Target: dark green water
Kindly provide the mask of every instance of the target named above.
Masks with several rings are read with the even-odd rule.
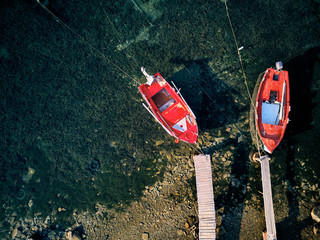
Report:
[[[158,153],[163,149],[169,151],[187,151],[184,144],[177,145],[152,119],[141,105],[142,101],[134,82],[70,31],[60,24],[33,0],[23,1],[16,0],[0,2],[0,119],[1,129],[0,152],[1,229],[7,229],[6,216],[16,211],[19,216],[36,213],[46,216],[59,207],[64,207],[67,211],[60,214],[59,221],[70,223],[73,210],[93,210],[97,202],[121,209],[119,203],[127,203],[140,197],[143,189],[161,178],[168,159]],[[157,1],[137,0],[133,1],[93,1],[49,1],[47,7],[75,31],[111,61],[140,82],[145,82],[139,68],[144,65],[149,73],[161,72],[164,77],[175,82],[197,116],[201,135],[203,131],[213,132],[216,128],[238,121],[249,112],[249,103],[224,5],[221,1]],[[305,178],[311,185],[319,183],[319,80],[320,76],[319,49],[319,3],[315,1],[254,1],[227,1],[239,44],[245,48],[241,51],[250,91],[254,87],[257,75],[281,59],[292,77],[292,120],[281,148],[275,152],[275,159],[285,159],[278,166],[285,165],[287,156],[296,159],[303,159],[311,172],[296,167],[278,178],[298,182]],[[95,158],[101,165],[98,171],[91,171],[89,165]],[[307,201],[320,196],[318,190],[304,196]],[[202,87],[213,97],[214,103],[203,93]],[[26,181],[27,172],[35,171],[30,180]],[[162,145],[156,146],[156,141],[165,140]],[[33,204],[30,211],[28,204],[31,199]],[[248,133],[248,127],[243,127],[243,132]]]

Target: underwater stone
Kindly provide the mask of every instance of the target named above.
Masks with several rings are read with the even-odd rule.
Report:
[[[319,223],[313,226],[313,232],[315,235],[319,235],[319,231],[320,225]]]
[[[184,231],[180,229],[177,230],[177,235],[180,236],[184,235]]]
[[[81,235],[83,235],[77,231],[71,232],[70,230],[68,233],[67,239],[72,240],[80,240],[82,239]]]
[[[22,178],[23,181],[27,183],[29,182],[33,175],[34,175],[35,171],[33,168],[28,167],[28,171]]]
[[[12,239],[13,239],[17,236],[18,232],[18,230],[16,227],[12,232]]]
[[[31,208],[33,205],[33,200],[31,198],[28,203],[29,208]]]
[[[155,142],[155,146],[158,146],[163,144],[165,142],[162,140],[157,141]]]
[[[312,219],[317,222],[320,222],[320,204],[319,206],[315,206],[312,210],[311,215]]]
[[[243,134],[242,136],[241,134],[238,138],[238,143],[245,141],[244,140]]]
[[[149,234],[146,232],[142,234],[142,240],[148,240],[149,238]]]

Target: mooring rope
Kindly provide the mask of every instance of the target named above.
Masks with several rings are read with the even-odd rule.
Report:
[[[224,1],[225,5],[226,13],[229,23],[232,33],[235,44],[237,51],[238,56],[241,67],[241,68],[243,75],[244,81],[248,95],[250,100],[250,105],[251,103],[252,107],[255,107],[254,102],[250,93],[244,68],[242,60],[239,46],[237,40],[234,30],[233,25],[231,21],[227,4],[227,2],[226,0]],[[256,128],[256,144],[260,159],[261,157],[261,150],[259,144],[258,131]]]
[[[41,7],[55,19],[58,23],[64,27],[69,31],[79,38],[82,42],[91,48],[97,54],[103,59],[105,60],[116,68],[132,80],[137,84],[140,85],[140,83],[129,74],[112,61],[107,57],[100,51],[89,42],[82,37],[79,33],[74,30],[69,26],[65,23],[58,17],[45,6],[39,1],[41,0],[35,0]]]
[[[246,87],[248,95],[252,103],[252,99],[247,82],[246,74],[245,73],[241,56],[240,50],[236,37],[234,30],[229,13],[228,7],[227,5],[227,1],[224,1],[226,10],[226,12],[230,26],[233,36],[237,51],[238,56],[242,71],[244,80]]]
[[[200,151],[203,155],[204,153],[201,148],[199,144],[197,143],[195,143],[198,151]]]
[[[81,41],[92,49],[96,54],[106,61],[132,80],[138,85],[140,85],[140,83],[129,74],[125,71],[119,66],[111,60],[100,51],[77,32],[63,21],[39,1],[41,0],[35,0],[41,7],[55,19],[58,23],[64,27],[73,34],[78,37]],[[230,17],[226,1],[224,1],[227,15],[235,43],[240,62],[246,88],[252,105],[253,104],[254,104],[249,90],[244,69],[238,44]],[[219,108],[215,102],[195,78],[194,78],[197,83],[208,97],[214,104],[223,114],[228,120],[229,121],[230,120],[228,116]],[[109,17],[107,16],[108,21],[109,21],[117,35],[119,41],[120,41],[120,37]],[[232,124],[238,131],[242,136],[245,136],[238,127],[234,124]],[[197,150],[201,151],[202,155],[204,153],[203,152],[198,144],[197,145]],[[259,154],[261,157],[258,141],[257,142],[257,146]],[[190,72],[186,66],[186,69],[191,76],[193,75]],[[256,131],[256,136],[258,140],[258,138],[257,133]],[[127,53],[125,53],[125,54],[128,59]],[[244,139],[248,142],[246,138]]]

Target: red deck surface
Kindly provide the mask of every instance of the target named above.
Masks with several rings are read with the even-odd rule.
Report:
[[[141,93],[155,116],[162,124],[172,136],[182,141],[194,144],[197,140],[198,136],[198,130],[196,122],[195,117],[185,102],[177,93],[165,80],[159,73],[154,75],[155,80],[151,86],[147,84],[142,84],[138,87]],[[170,106],[161,112],[154,101],[153,97],[163,89],[167,90],[166,91],[175,102]],[[184,121],[186,118],[186,125],[181,127],[187,127],[183,131],[176,129],[178,128],[173,126],[180,121]]]
[[[281,72],[271,68],[268,68],[261,82],[258,93],[256,103],[256,124],[259,135],[266,148],[267,148],[269,153],[272,153],[281,141],[284,135],[287,124],[289,120],[288,116],[290,109],[289,80],[288,72],[283,70]],[[263,104],[270,103],[270,99],[272,98],[272,94],[276,96],[275,104],[283,105],[283,117],[279,119],[278,123],[273,124],[267,123],[263,123],[262,118],[263,118],[262,113]],[[274,75],[278,76],[278,80],[274,80]],[[285,89],[283,92],[284,86],[285,82]]]

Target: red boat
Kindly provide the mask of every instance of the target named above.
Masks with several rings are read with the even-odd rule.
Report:
[[[260,84],[256,100],[255,119],[256,127],[260,138],[264,145],[264,150],[271,154],[281,141],[284,135],[289,119],[288,117],[290,110],[289,79],[288,72],[282,69],[283,67],[282,62],[276,62],[276,69],[268,68],[265,73]]]
[[[141,70],[148,81],[138,87],[144,99],[148,103],[148,108],[144,103],[143,105],[149,112],[162,126],[169,134],[177,139],[188,143],[195,144],[198,137],[198,130],[195,116],[176,87],[172,81],[172,83],[175,89],[171,87],[163,77],[158,73],[153,76],[149,75],[145,70],[142,66]]]

